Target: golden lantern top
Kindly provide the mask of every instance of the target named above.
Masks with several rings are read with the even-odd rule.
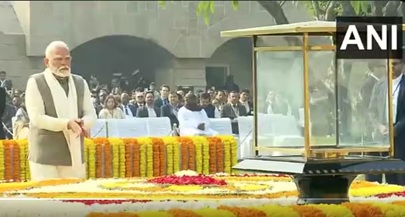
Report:
[[[294,35],[306,33],[312,34],[323,33],[336,33],[336,22],[328,21],[306,21],[308,22],[303,22],[288,24],[259,27],[231,30],[221,31],[221,37],[243,37],[254,36],[275,35]],[[401,29],[405,30],[405,24],[403,24]]]
[[[289,157],[291,159],[313,160],[320,159],[353,159],[353,157],[365,157],[364,153],[371,153],[388,152],[393,157],[393,112],[392,107],[388,106],[385,126],[387,131],[377,137],[375,133],[378,127],[372,118],[375,107],[381,105],[380,101],[385,99],[376,99],[382,96],[392,103],[392,95],[387,93],[392,92],[391,69],[387,60],[355,60],[345,61],[334,58],[336,47],[330,39],[336,32],[336,22],[320,21],[310,21],[290,24],[222,31],[221,37],[253,37],[253,76],[252,80],[253,94],[253,118],[252,155]],[[379,71],[377,82],[387,82],[386,89],[386,94],[376,96],[372,95],[373,87],[363,90],[364,82],[364,76],[370,76],[370,70]],[[258,45],[258,38],[268,37],[273,45]],[[286,41],[294,37],[300,39],[300,43],[287,43],[280,45],[281,40]],[[284,39],[276,41],[279,36]]]

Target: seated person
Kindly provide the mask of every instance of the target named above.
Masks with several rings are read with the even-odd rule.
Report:
[[[197,96],[189,92],[185,97],[185,105],[179,109],[178,114],[179,128],[180,132],[180,136],[188,136],[199,135],[212,136],[218,134],[217,132],[209,128],[210,126],[210,121],[204,109],[197,104],[198,102]]]
[[[29,130],[29,119],[24,103],[22,103],[20,108],[17,110],[16,114],[15,118],[16,117],[15,123],[13,129],[13,139],[26,139],[28,138]]]
[[[208,117],[211,118],[215,118],[215,110],[216,108],[211,104],[210,95],[207,93],[202,93],[200,97],[200,106],[204,109],[207,114]]]
[[[233,134],[239,134],[238,122],[237,121],[238,117],[243,116],[247,116],[247,114],[245,106],[240,104],[239,99],[239,93],[235,91],[231,91],[229,95],[229,99],[227,104],[223,105],[221,112],[221,118],[227,118],[231,119],[232,123],[232,130]]]
[[[161,109],[160,113],[162,117],[167,117],[170,119],[171,125],[172,127],[175,123],[177,126],[179,125],[177,117],[179,109],[181,108],[181,106],[179,102],[179,97],[177,93],[173,91],[169,93],[169,104],[163,105],[161,108]]]

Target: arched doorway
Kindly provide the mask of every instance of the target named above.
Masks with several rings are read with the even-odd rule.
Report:
[[[252,40],[249,38],[236,38],[228,41],[218,47],[211,57],[207,62],[206,69],[206,77],[207,87],[214,86],[218,86],[223,85],[226,75],[233,75],[235,84],[238,84],[241,89],[252,89]]]
[[[146,80],[147,85],[151,82],[155,82],[155,72],[168,67],[174,57],[170,52],[152,41],[132,36],[118,35],[114,35],[97,38],[82,44],[71,51],[73,59],[72,62],[72,71],[83,76],[84,78],[89,79],[91,75],[95,75],[101,84],[106,84],[110,85],[113,78],[121,78],[128,81],[130,90],[137,88],[137,82],[141,76]]]

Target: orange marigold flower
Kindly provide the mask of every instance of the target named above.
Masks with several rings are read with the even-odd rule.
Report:
[[[295,206],[291,206],[295,211],[301,214],[301,217],[326,217],[326,215],[320,210],[314,207],[309,206],[305,206],[293,205]]]
[[[200,217],[202,216],[190,210],[180,209],[171,209],[166,212],[170,213],[173,217]]]
[[[396,205],[405,206],[405,201],[396,201],[392,202],[392,204]]]
[[[384,215],[380,208],[373,206],[369,204],[359,203],[343,203],[342,206],[344,206],[350,210],[352,212],[354,216],[359,217],[383,217]]]
[[[223,206],[219,206],[218,209],[226,210],[231,212],[237,216],[238,217],[266,217],[266,213],[260,210],[243,207],[235,207]]]

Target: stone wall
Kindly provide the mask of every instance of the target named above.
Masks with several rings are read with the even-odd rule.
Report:
[[[0,33],[0,70],[3,70],[7,72],[7,77],[13,80],[14,88],[21,89],[25,89],[26,81],[29,75],[39,72],[43,70],[42,57],[32,57],[30,58],[26,56],[25,43],[25,39],[24,35],[12,34],[8,34]]]
[[[9,25],[0,24],[0,31],[7,29],[7,33],[1,35],[4,39],[0,39],[0,46],[5,48],[0,51],[0,56],[7,59],[0,59],[0,68],[8,71],[9,77],[15,79],[16,86],[24,87],[28,76],[34,72],[40,71],[43,67],[42,58],[46,46],[53,40],[64,40],[73,49],[90,41],[101,37],[115,35],[126,35],[146,39],[164,48],[176,57],[171,66],[151,72],[155,74],[157,85],[167,83],[172,86],[181,85],[205,85],[205,66],[211,64],[229,65],[230,72],[240,82],[236,82],[243,88],[251,88],[251,58],[246,58],[246,51],[240,51],[236,45],[223,45],[229,38],[220,38],[220,31],[234,29],[270,25],[274,24],[272,17],[255,1],[241,1],[237,12],[232,7],[231,2],[217,1],[215,14],[211,17],[211,25],[207,26],[201,17],[196,17],[195,12],[197,2],[188,1],[168,2],[165,9],[158,6],[157,1],[90,1],[74,2],[62,1],[58,2],[46,1],[14,1],[10,11],[11,4],[7,2],[7,13],[0,13],[0,18],[7,15]],[[300,22],[311,19],[305,8],[294,6],[287,1],[284,6],[286,14],[291,22]]]
[[[72,48],[96,38],[111,35],[129,35],[152,40],[179,58],[209,58],[219,46],[228,40],[220,37],[220,31],[225,30],[260,26],[273,24],[273,20],[269,13],[262,9],[256,1],[247,2],[241,1],[239,10],[235,11],[229,2],[218,0],[215,13],[212,17],[210,26],[206,26],[202,18],[196,17],[195,12],[198,2],[188,1],[168,2],[165,9],[159,7],[157,1],[58,1],[34,1],[30,2],[16,2],[16,12],[20,20],[24,23],[23,27],[27,37],[27,53],[31,56],[41,56],[45,47],[51,40],[61,39],[69,43]],[[288,16],[292,22],[308,20],[310,19],[305,8],[298,8],[287,2],[284,7]],[[29,25],[26,24],[27,10],[29,4]]]

